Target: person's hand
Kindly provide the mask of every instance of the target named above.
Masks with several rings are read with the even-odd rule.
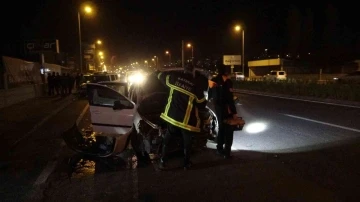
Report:
[[[208,84],[209,88],[212,88],[217,86],[217,83],[213,81],[209,80],[208,79]]]

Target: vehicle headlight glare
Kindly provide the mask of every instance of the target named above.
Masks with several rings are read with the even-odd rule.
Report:
[[[142,83],[144,80],[144,76],[141,74],[137,74],[134,79],[134,82],[137,83]]]
[[[134,76],[129,76],[128,79],[129,82],[132,83],[136,80],[135,79]]]

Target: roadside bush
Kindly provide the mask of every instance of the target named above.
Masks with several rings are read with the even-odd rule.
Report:
[[[360,84],[349,84],[333,83],[329,83],[319,84],[313,81],[293,81],[288,81],[275,82],[269,81],[234,81],[234,88],[244,90],[248,90],[262,92],[282,94],[286,95],[299,96],[305,96],[322,98],[331,99],[346,100],[351,101],[360,101]]]

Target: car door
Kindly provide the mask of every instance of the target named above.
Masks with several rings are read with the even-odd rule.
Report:
[[[118,92],[106,86],[98,84],[87,84],[87,92],[89,104],[90,105],[91,121],[94,132],[101,132],[115,134],[125,134],[129,132],[133,124],[133,119],[136,108],[136,105],[125,96]]]

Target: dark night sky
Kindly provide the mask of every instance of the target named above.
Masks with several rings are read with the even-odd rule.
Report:
[[[301,52],[315,52],[321,49],[346,49],[341,55],[355,55],[360,53],[360,32],[356,6],[334,3],[316,1],[316,5],[309,6],[306,2],[297,4],[263,3],[259,1],[202,0],[184,1],[173,0],[168,1],[132,0],[123,1],[117,0],[96,0],[97,12],[95,16],[89,17],[82,17],[82,32],[83,40],[93,41],[100,37],[104,42],[104,48],[108,55],[116,55],[120,61],[126,61],[130,57],[150,57],[154,55],[164,56],[164,51],[169,48],[174,58],[180,57],[181,40],[193,42],[195,46],[195,56],[205,56],[241,53],[241,36],[232,34],[232,27],[235,22],[242,22],[245,27],[245,42],[247,55],[257,55],[263,52],[265,48],[274,53]],[[77,11],[81,0],[40,0],[31,1],[11,2],[2,7],[1,17],[3,22],[2,37],[2,52],[6,55],[14,54],[15,47],[19,47],[23,40],[37,38],[59,38],[61,52],[77,53],[78,48]]]

